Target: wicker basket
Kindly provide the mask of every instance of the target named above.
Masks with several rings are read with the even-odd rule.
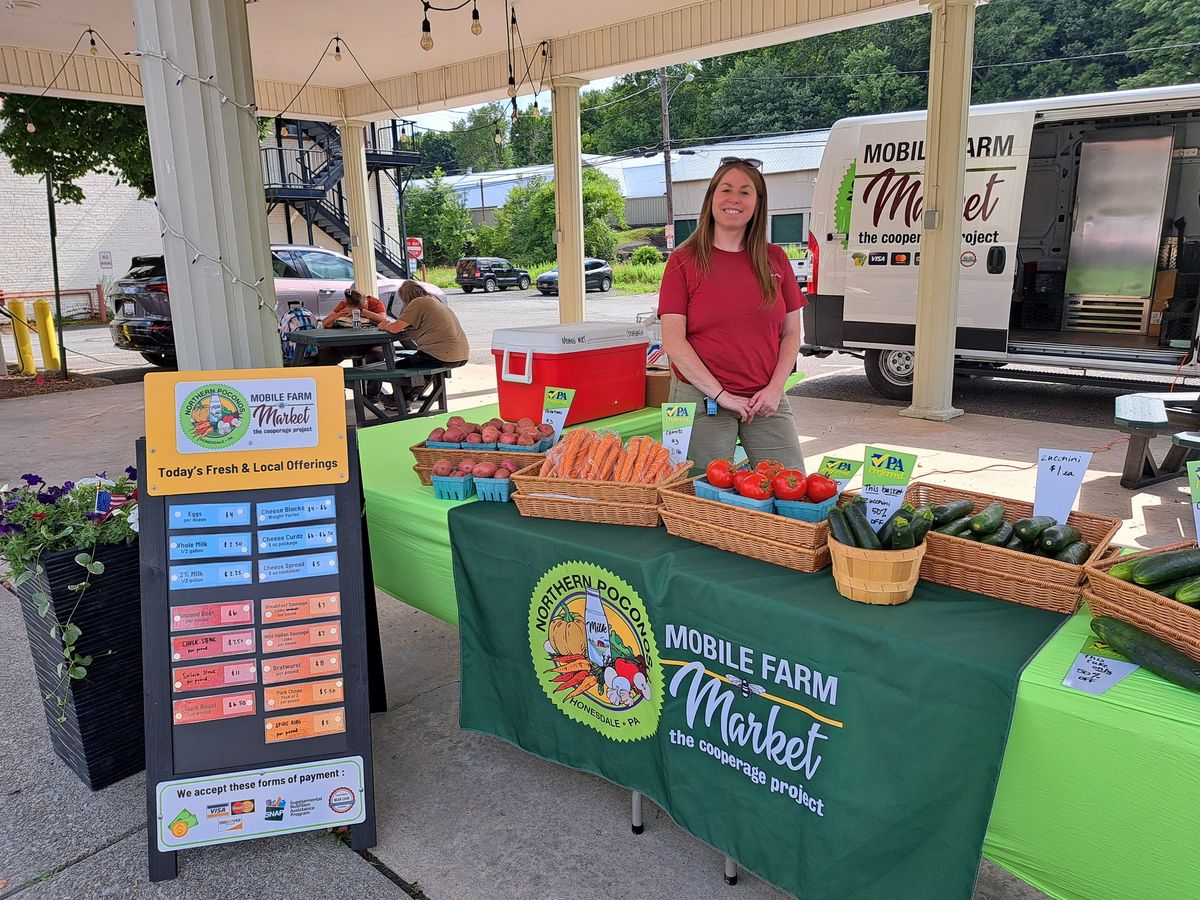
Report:
[[[870,550],[844,545],[830,535],[828,547],[833,567],[834,578],[838,591],[847,599],[875,605],[898,605],[911,599],[921,572],[921,562],[926,553],[926,543],[905,550]]]
[[[695,479],[687,479],[663,487],[660,492],[665,509],[672,513],[719,528],[733,531],[744,537],[757,537],[793,548],[816,550],[825,547],[828,534],[827,521],[813,523],[743,508],[695,496]]]
[[[527,496],[543,495],[547,497],[603,501],[613,503],[656,507],[659,503],[659,489],[687,481],[691,464],[666,482],[652,485],[647,484],[545,477],[538,476],[541,465],[540,458],[536,464],[529,465],[513,475],[518,491]]]
[[[931,550],[922,563],[920,576],[923,580],[990,597],[1055,612],[1070,614],[1078,610],[1082,601],[1082,587],[1040,582],[1004,573],[998,570],[951,562],[933,556]]]
[[[628,526],[655,527],[659,525],[659,507],[655,505],[632,504],[598,500],[585,500],[527,495],[519,485],[517,492],[510,495],[522,516]]]
[[[1084,565],[1076,565],[1020,551],[984,544],[931,531],[925,539],[929,546],[925,564],[936,561],[957,566],[968,566],[1008,577],[1015,577],[1034,582],[1080,587],[1084,576]],[[915,506],[930,504],[935,505],[961,499],[971,500],[979,512],[989,503],[997,501],[1003,502],[1007,510],[1006,521],[1032,516],[1031,503],[919,482],[910,486],[905,499]],[[1122,523],[1116,518],[1072,511],[1066,523],[1077,528],[1093,548],[1088,564],[1099,562]]]
[[[1149,555],[1174,550],[1196,548],[1196,542],[1182,542],[1135,554],[1111,557],[1087,568],[1087,587],[1085,595],[1094,615],[1105,615],[1125,621],[1167,642],[1194,659],[1200,662],[1200,611],[1143,587],[1114,577],[1107,572],[1114,564],[1142,558]]]
[[[510,449],[493,451],[485,450],[441,449],[427,447],[423,441],[410,449],[418,466],[431,467],[438,459],[446,459],[456,465],[464,459],[472,459],[478,462],[488,461],[499,465],[505,458],[509,458],[525,467],[531,466],[535,463],[540,466],[545,457],[545,453],[522,452]]]
[[[830,565],[830,554],[827,546],[808,548],[779,542],[751,533],[742,532],[711,522],[676,513],[665,507],[661,512],[662,519],[669,533],[699,543],[804,573],[818,572]]]

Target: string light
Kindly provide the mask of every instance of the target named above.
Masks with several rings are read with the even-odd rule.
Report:
[[[473,6],[472,13],[472,18],[471,31],[476,37],[482,34],[482,27],[479,13],[476,2]]]
[[[535,97],[531,110],[531,115],[535,118],[540,118],[542,114],[539,106],[537,98]]]
[[[514,76],[511,71],[508,77],[507,94],[510,98],[515,98],[517,95],[517,89]]]
[[[32,120],[33,119],[28,119],[26,125],[26,131],[31,134],[36,132],[37,130],[36,126]]]
[[[518,121],[519,116],[516,97],[511,100],[512,111],[511,112],[511,119],[513,124],[516,125]]]
[[[165,54],[149,50],[138,49],[131,51],[127,51],[125,55],[133,57],[148,57],[160,60],[178,74],[174,85],[179,86],[186,80],[194,81],[199,84],[213,88],[218,92],[222,105],[227,103],[250,114],[254,118],[257,127],[257,116],[258,108],[253,102],[247,103],[239,103],[231,96],[225,92],[215,80],[216,75],[201,76],[190,73],[180,67]]]
[[[501,145],[503,141],[502,135],[500,130],[497,125],[495,128],[493,140],[496,145]]]
[[[340,36],[335,36],[335,43],[334,58],[336,62],[340,62],[342,60],[341,49]]]
[[[98,54],[98,50],[93,31],[89,27],[88,31],[89,37],[89,52],[91,56],[96,57]]]
[[[428,51],[433,49],[434,43],[431,34],[431,26],[428,16],[430,5],[427,1],[423,3],[424,11],[424,16],[422,24],[422,36],[420,40],[420,45],[423,50]]]

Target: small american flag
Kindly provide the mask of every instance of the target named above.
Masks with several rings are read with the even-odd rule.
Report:
[[[94,512],[107,515],[129,502],[132,498],[126,495],[114,494],[104,491],[98,491],[96,498]]]

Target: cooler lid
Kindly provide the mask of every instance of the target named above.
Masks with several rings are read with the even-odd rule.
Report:
[[[649,344],[645,326],[637,323],[627,323],[594,321],[566,324],[498,329],[493,332],[492,346],[495,351],[531,352],[547,354],[560,354],[591,350]]]

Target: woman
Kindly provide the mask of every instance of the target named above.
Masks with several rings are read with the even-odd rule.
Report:
[[[401,286],[397,295],[403,305],[396,320],[380,325],[382,330],[398,334],[414,343],[417,348],[415,352],[396,359],[399,367],[457,367],[465,364],[469,356],[469,346],[464,332],[455,314],[414,280],[407,280]]]
[[[672,365],[671,402],[697,402],[689,454],[700,469],[716,458],[732,458],[738,437],[753,464],[766,457],[780,460],[785,466],[803,471],[804,462],[784,388],[796,360],[800,343],[800,309],[805,305],[784,250],[766,242],[767,192],[764,179],[754,163],[739,159],[724,159],[707,187],[695,231],[670,255],[661,284],[658,310],[664,346]]]

